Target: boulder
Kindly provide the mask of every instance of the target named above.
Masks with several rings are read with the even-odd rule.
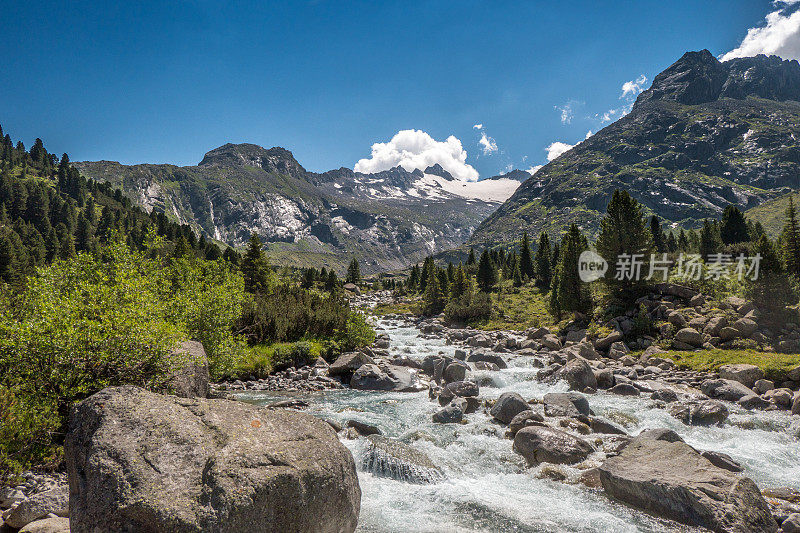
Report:
[[[690,300],[699,294],[697,291],[689,287],[665,282],[663,283],[659,283],[654,286],[655,290],[662,294],[679,297],[685,300]]]
[[[529,405],[520,394],[513,392],[505,392],[499,397],[490,411],[491,416],[504,424],[509,424],[514,417],[519,413],[530,409]]]
[[[577,357],[569,362],[558,372],[558,376],[566,381],[571,389],[580,391],[584,391],[587,388],[597,389],[597,382],[592,369],[588,362],[584,358]]]
[[[674,390],[666,388],[662,388],[654,391],[651,395],[651,399],[656,400],[662,401],[666,403],[670,403],[678,401],[678,395]]]
[[[463,420],[464,413],[460,406],[452,402],[436,412],[432,415],[432,422],[437,423],[445,424],[448,423],[459,423]]]
[[[608,357],[612,359],[619,359],[624,356],[630,352],[629,348],[626,346],[624,342],[618,341],[612,344],[609,349],[608,353]]]
[[[107,388],[76,405],[71,415],[65,449],[70,491],[69,505],[71,533],[106,531],[135,531],[144,533],[194,531],[242,532],[269,531],[302,532],[353,532],[357,524],[361,495],[353,457],[327,423],[304,413],[280,409],[272,410],[237,401],[179,398],[151,393],[132,386]]]
[[[755,393],[759,394],[763,394],[770,390],[774,390],[775,386],[774,382],[769,380],[763,379],[758,379],[754,384],[753,389]]]
[[[656,428],[652,429],[644,430],[637,435],[635,439],[646,439],[670,442],[683,442],[683,439],[673,430],[665,428]]]
[[[481,361],[492,363],[496,365],[501,369],[507,368],[507,365],[504,359],[498,354],[478,351],[471,353],[466,362],[471,362],[475,363]]]
[[[619,395],[628,396],[639,396],[640,392],[638,388],[629,383],[620,383],[608,390],[608,392]]]
[[[442,376],[445,383],[449,383],[457,381],[463,381],[465,378],[467,373],[470,369],[466,364],[460,361],[457,361],[449,364],[444,370]]]
[[[596,360],[600,358],[600,354],[595,349],[593,345],[589,342],[584,341],[570,346],[562,350],[562,353],[566,354],[568,361],[576,357],[582,357],[588,360]]]
[[[350,383],[351,388],[359,390],[389,391],[398,392],[416,392],[422,390],[422,386],[419,381],[417,374],[411,369],[404,367],[392,365],[386,365],[380,366],[373,364],[365,364],[358,368],[353,374]]]
[[[552,334],[546,334],[540,339],[540,343],[545,347],[551,350],[558,350],[562,348],[562,344],[557,336]]]
[[[51,514],[63,517],[69,516],[69,487],[65,484],[60,484],[48,490],[37,493],[22,501],[17,505],[3,513],[3,519],[8,527],[19,529],[30,523],[46,517]]]
[[[695,347],[700,347],[703,343],[703,338],[701,333],[696,330],[692,328],[687,327],[680,330],[676,333],[675,338],[676,341]]]
[[[685,317],[678,311],[673,310],[668,313],[667,318],[668,322],[674,326],[679,329],[685,327],[687,324]]]
[[[727,418],[729,413],[725,405],[717,401],[711,400],[700,400],[698,401],[676,402],[667,407],[669,414],[688,425],[721,425]]]
[[[792,415],[800,415],[800,394],[796,394],[794,398],[791,410]]]
[[[639,509],[692,526],[704,527],[716,532],[759,533],[773,533],[777,531],[777,525],[765,500],[752,480],[715,466],[686,443],[646,439],[635,439],[617,455],[608,459],[599,467],[600,478],[604,491],[611,497]]]
[[[748,338],[756,332],[758,328],[757,324],[754,320],[746,318],[741,318],[734,322],[733,327],[739,331],[742,337]]]
[[[479,370],[494,371],[499,371],[500,369],[497,364],[484,361],[479,361],[474,364],[476,370],[481,371]]]
[[[627,435],[627,432],[623,428],[604,418],[600,417],[592,417],[589,424],[592,431],[596,433],[609,434]]]
[[[719,336],[722,329],[728,326],[728,320],[723,316],[716,316],[708,320],[703,331],[708,334],[712,336]]]
[[[367,443],[362,453],[361,461],[362,469],[379,477],[386,477],[409,483],[422,484],[436,483],[444,479],[444,474],[431,460],[425,453],[395,439],[375,435],[367,437]]]
[[[754,394],[751,389],[739,382],[727,379],[714,379],[704,381],[701,385],[701,391],[709,397],[735,402],[746,396]]]
[[[741,333],[738,329],[731,327],[725,327],[719,330],[719,337],[722,342],[726,342],[740,337]]]
[[[531,466],[544,462],[558,464],[574,464],[582,461],[595,450],[592,445],[586,441],[563,431],[549,427],[537,426],[529,426],[519,430],[514,437],[513,450],[523,456]]]
[[[750,394],[739,399],[737,403],[744,408],[749,410],[756,409],[766,409],[770,407],[770,402],[764,399],[756,394]]]
[[[594,344],[595,348],[599,350],[607,350],[614,343],[622,340],[623,336],[622,332],[616,330],[611,333],[605,337],[597,340]]]
[[[442,390],[439,395],[439,401],[440,405],[447,405],[456,397],[462,398],[477,397],[479,393],[479,388],[476,383],[469,381],[461,381],[447,384]]]
[[[210,391],[208,359],[202,343],[195,341],[184,341],[172,354],[171,358],[177,366],[171,373],[169,379],[164,387],[164,391],[182,397],[199,397],[203,398],[208,397]]]
[[[610,368],[605,368],[603,369],[594,371],[596,381],[599,389],[608,389],[614,386],[615,382],[615,376]]]
[[[58,517],[53,517],[35,521],[30,523],[21,529],[18,533],[70,533],[70,524],[68,518]]]
[[[729,471],[738,473],[744,470],[740,463],[736,461],[727,454],[721,452],[711,451],[700,451],[700,454],[707,459],[715,466]]]
[[[375,364],[374,360],[362,352],[349,352],[341,355],[328,367],[328,374],[331,376],[349,376],[364,364]]]
[[[783,533],[800,533],[800,513],[792,513],[783,521],[781,525]]]
[[[787,374],[787,378],[788,380],[796,382],[800,382],[800,365],[797,366],[790,370]]]
[[[591,410],[587,398],[581,394],[574,392],[569,392],[565,393],[548,393],[544,395],[543,402],[545,415],[551,417],[577,417],[583,415],[587,416],[591,414]]]
[[[527,331],[526,334],[527,338],[532,340],[536,340],[540,339],[546,335],[550,334],[550,330],[545,327],[540,327],[536,328],[533,328]]]
[[[540,414],[529,409],[516,414],[509,424],[509,433],[513,436],[521,429],[528,426],[543,423],[544,419]]]

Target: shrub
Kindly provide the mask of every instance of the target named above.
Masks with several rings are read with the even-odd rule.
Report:
[[[445,308],[444,313],[446,322],[451,323],[466,323],[475,320],[490,318],[492,313],[491,297],[486,293],[471,294],[467,293],[466,295],[458,299],[451,300]]]
[[[336,340],[339,346],[342,351],[351,351],[357,348],[369,345],[375,341],[376,335],[375,330],[368,322],[364,314],[359,312],[351,312],[348,317],[344,328],[337,333]]]

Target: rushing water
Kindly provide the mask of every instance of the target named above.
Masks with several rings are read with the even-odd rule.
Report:
[[[649,516],[608,500],[602,493],[575,482],[581,471],[570,467],[550,466],[568,477],[565,483],[539,477],[540,468],[526,469],[523,459],[512,451],[512,441],[503,437],[505,428],[492,422],[482,411],[466,416],[467,424],[433,424],[430,417],[440,406],[427,398],[427,393],[388,393],[339,390],[303,396],[311,405],[307,412],[344,423],[351,418],[378,426],[386,436],[397,438],[428,454],[445,474],[446,480],[430,485],[416,485],[359,472],[362,500],[358,532],[457,532],[466,531],[513,532],[566,531],[585,532],[684,531],[689,530]],[[623,397],[600,392],[589,397],[590,406],[598,414],[622,424],[633,435],[647,428],[667,427],[676,431],[694,448],[726,452],[744,465],[746,474],[762,487],[787,486],[800,489],[800,446],[795,427],[790,430],[791,417],[779,412],[749,412],[731,407],[732,413],[724,428],[686,427],[645,397]],[[537,382],[533,358],[509,356],[506,371],[473,373],[481,385],[481,398],[494,398],[507,391],[519,392],[526,399],[543,397],[546,392],[567,390],[564,382],[554,385]],[[421,360],[426,355],[441,352],[453,356],[454,347],[445,345],[441,339],[423,339],[414,327],[386,321],[379,324],[391,337],[391,351]],[[241,399],[261,404],[285,397],[274,393],[250,392],[239,395]],[[365,441],[360,439],[344,441],[358,461]],[[599,463],[603,455],[598,453],[593,459]]]

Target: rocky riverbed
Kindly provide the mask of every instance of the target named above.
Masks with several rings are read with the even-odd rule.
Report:
[[[255,404],[298,408],[329,421],[355,457],[362,493],[359,531],[678,531],[703,527],[718,531],[779,531],[791,531],[800,509],[800,416],[791,415],[798,398],[797,382],[769,383],[750,367],[730,368],[719,374],[678,370],[654,348],[635,358],[619,340],[599,344],[566,332],[558,336],[542,328],[523,332],[485,332],[447,328],[437,320],[420,320],[407,316],[389,316],[377,323],[383,336],[369,353],[347,354],[327,368],[289,370],[285,378],[290,391],[248,390],[253,384],[229,385],[221,392]],[[306,391],[290,377],[307,373],[313,383],[316,373],[339,383],[324,390]]]

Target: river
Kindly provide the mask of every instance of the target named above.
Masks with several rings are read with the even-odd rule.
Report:
[[[311,404],[307,412],[344,423],[352,418],[379,427],[385,436],[397,438],[427,453],[444,472],[447,479],[433,485],[415,485],[359,471],[362,500],[358,531],[363,532],[609,532],[694,531],[688,527],[657,519],[607,499],[602,492],[575,482],[581,472],[571,467],[550,466],[567,477],[567,482],[553,481],[539,475],[541,467],[527,469],[523,459],[512,451],[512,441],[504,437],[505,428],[491,421],[491,417],[481,411],[466,416],[467,424],[433,424],[430,417],[440,407],[424,393],[365,392],[345,389],[300,396]],[[593,411],[624,426],[631,436],[647,428],[667,427],[678,432],[685,441],[696,448],[725,452],[745,466],[745,473],[761,487],[800,487],[800,441],[791,417],[783,412],[746,411],[728,403],[732,413],[724,427],[685,427],[647,397],[617,396],[603,392],[588,396]],[[480,371],[471,374],[481,385],[481,398],[494,398],[507,391],[517,392],[527,399],[541,399],[546,392],[567,391],[566,383],[547,384],[537,381],[533,357],[519,357],[507,356],[508,368],[498,372]],[[378,324],[391,338],[390,353],[407,355],[421,361],[424,356],[441,352],[453,356],[455,347],[446,345],[442,339],[424,339],[416,328],[405,323],[383,320]],[[262,405],[286,397],[285,393],[247,392],[238,394],[237,398]],[[344,440],[358,463],[364,439]]]

